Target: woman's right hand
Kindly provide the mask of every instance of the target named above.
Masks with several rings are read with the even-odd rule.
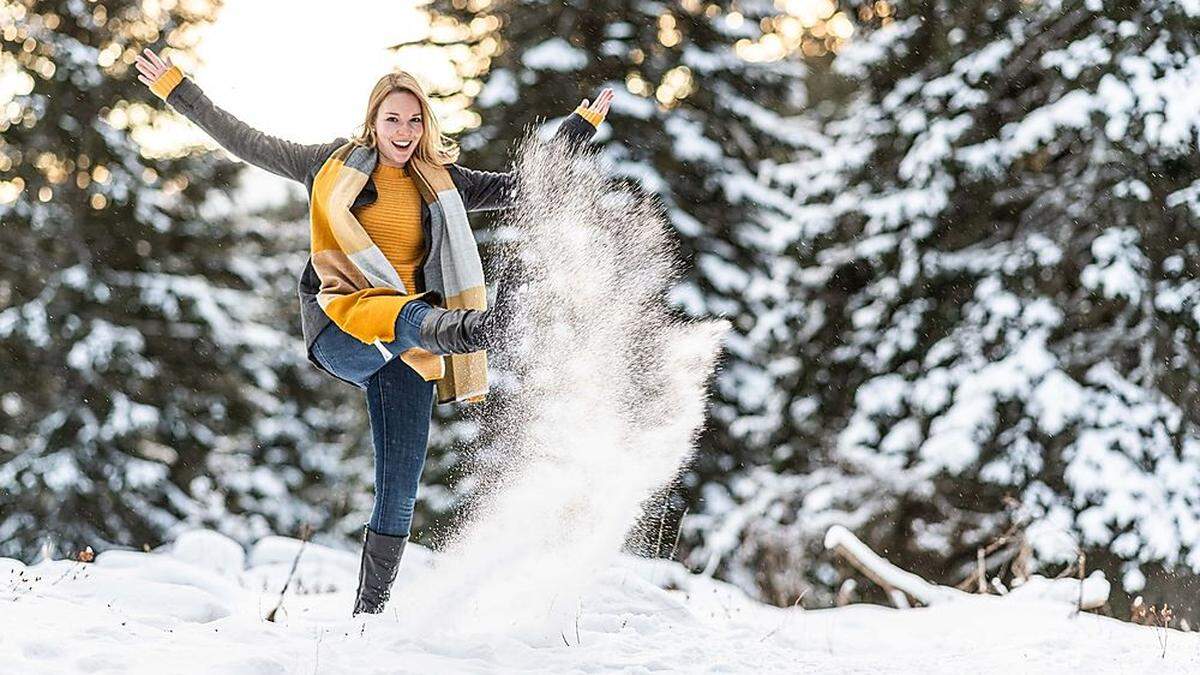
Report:
[[[137,78],[148,87],[152,86],[154,82],[172,67],[171,61],[160,57],[149,48],[145,48],[143,53],[135,57],[135,65],[140,74]]]

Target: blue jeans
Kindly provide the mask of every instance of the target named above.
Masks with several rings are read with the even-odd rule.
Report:
[[[390,354],[387,358],[375,344],[365,344],[332,323],[322,330],[313,344],[313,353],[318,362],[331,372],[366,391],[375,455],[375,502],[369,527],[376,532],[396,536],[409,534],[421,474],[425,460],[434,395],[434,383],[424,381],[413,369],[396,357],[410,348],[420,346],[419,327],[432,306],[422,300],[414,300],[405,305],[396,320],[394,341],[382,344]]]

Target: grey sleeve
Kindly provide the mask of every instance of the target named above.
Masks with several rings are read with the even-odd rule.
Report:
[[[301,144],[281,139],[261,132],[214,105],[198,86],[188,78],[184,78],[167,97],[167,103],[202,129],[226,150],[247,162],[281,176],[303,182],[310,167],[331,153],[333,144]]]
[[[502,209],[512,206],[516,183],[516,175],[512,172],[495,172],[474,170],[455,164],[458,175],[452,174],[463,200],[465,209],[469,212]],[[588,142],[596,132],[596,127],[576,113],[571,113],[559,126],[555,134],[554,139],[563,139],[574,145],[581,145]]]
[[[597,131],[597,127],[577,113],[573,112],[565,118],[556,131],[554,139],[564,139],[569,143],[575,145],[582,145],[590,141]]]
[[[466,212],[472,212],[493,210],[507,208],[512,205],[512,199],[516,182],[515,172],[495,172],[475,170],[453,164],[450,175],[460,193]]]

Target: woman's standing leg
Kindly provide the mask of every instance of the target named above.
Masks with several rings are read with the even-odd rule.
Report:
[[[366,383],[368,406],[375,451],[375,502],[370,524],[371,530],[391,536],[405,536],[409,534],[421,473],[425,462],[434,394],[434,384],[423,380],[413,369],[398,359],[394,359],[372,375]]]
[[[398,358],[394,358],[368,378],[365,384],[375,453],[375,503],[371,520],[364,534],[364,549],[358,589],[353,614],[381,612],[390,595],[404,547],[408,539],[418,486],[425,460],[435,385],[425,381],[410,367]]]
[[[314,356],[326,370],[366,391],[376,457],[376,501],[371,524],[364,528],[361,566],[353,613],[379,613],[387,600],[407,541],[419,478],[424,462],[435,384],[423,381],[413,369],[394,356],[386,360],[376,346],[365,344],[331,324],[318,336],[313,348]],[[393,355],[418,345],[417,331],[429,305],[417,301],[407,304],[396,323],[397,340],[384,345]]]

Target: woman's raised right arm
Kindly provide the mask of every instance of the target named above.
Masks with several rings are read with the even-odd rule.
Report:
[[[184,76],[179,69],[147,48],[136,60],[135,65],[140,73],[139,80],[175,109],[206,132],[225,149],[247,162],[281,176],[304,182],[311,166],[325,157],[336,144],[305,145],[281,139],[256,130],[227,112],[215,106],[194,82]]]

